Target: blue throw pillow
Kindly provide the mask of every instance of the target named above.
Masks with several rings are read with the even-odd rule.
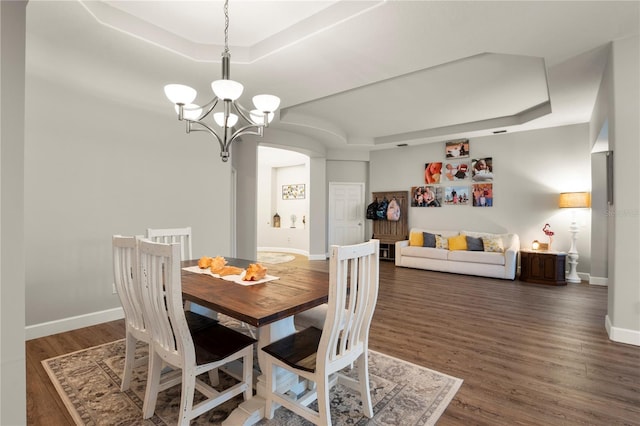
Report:
[[[478,238],[467,236],[466,235],[467,246],[467,250],[470,251],[484,251],[484,246],[482,238]]]
[[[427,232],[423,232],[423,247],[428,247],[435,248],[436,246],[436,235]]]

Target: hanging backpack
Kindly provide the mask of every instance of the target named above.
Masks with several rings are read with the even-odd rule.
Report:
[[[385,220],[387,217],[387,211],[389,202],[388,201],[385,197],[382,201],[378,203],[378,206],[376,211],[376,215],[378,220]]]
[[[400,206],[396,199],[394,198],[389,202],[387,210],[387,220],[392,221],[397,221],[399,220],[401,215]]]
[[[373,202],[368,205],[366,211],[366,218],[369,219],[373,220],[377,220],[378,218],[376,214],[378,208],[378,204],[377,197]]]

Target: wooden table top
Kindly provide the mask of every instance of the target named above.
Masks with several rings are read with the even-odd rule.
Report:
[[[260,284],[246,286],[227,281],[204,274],[199,274],[182,270],[182,292],[185,299],[254,326],[260,327],[327,302],[328,298],[329,276],[326,272],[305,270],[281,264],[266,265],[268,274],[279,277],[279,279]],[[228,264],[245,268],[252,262],[241,259],[227,258]],[[197,260],[182,261],[182,267],[197,266]]]

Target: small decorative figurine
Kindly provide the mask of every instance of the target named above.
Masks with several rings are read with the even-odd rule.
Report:
[[[280,217],[278,213],[276,212],[273,218],[273,227],[276,228],[280,228]]]
[[[291,220],[292,223],[291,228],[295,228],[295,226],[296,228],[295,223],[297,219],[297,216],[294,214],[293,214],[290,216]]]
[[[303,227],[304,229],[306,226],[306,217],[304,214],[302,219]]]
[[[552,238],[554,234],[554,233],[551,229],[549,224],[547,222],[543,228],[542,230],[549,238],[548,250],[551,251],[552,247]]]

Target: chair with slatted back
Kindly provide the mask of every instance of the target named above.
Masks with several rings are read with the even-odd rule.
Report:
[[[181,253],[180,260],[189,260],[193,259],[192,250],[192,231],[191,227],[184,227],[182,228],[168,228],[164,229],[152,228],[147,228],[147,238],[153,242],[170,243],[181,243]]]
[[[192,227],[185,227],[181,228],[147,228],[147,238],[153,242],[170,243],[181,243],[181,260],[189,260],[193,259],[192,248]],[[193,307],[191,302],[185,300],[184,307],[187,311],[195,310],[202,314],[206,315],[212,318],[217,318],[217,313],[210,312],[204,308],[199,307],[197,308]]]
[[[252,397],[253,345],[257,340],[217,323],[197,330],[190,329],[186,320],[182,304],[182,293],[180,259],[180,245],[176,243],[164,244],[138,239],[137,261],[144,309],[151,331],[150,363],[148,380],[143,407],[143,418],[150,418],[154,413],[159,389],[160,375],[164,363],[182,371],[181,399],[178,424],[188,425],[190,420],[214,408],[237,395],[243,394],[245,400]],[[202,380],[198,376],[238,360],[242,360],[242,376],[239,382],[222,391],[218,391]],[[194,405],[195,390],[207,397],[203,401]]]
[[[371,240],[365,243],[346,246],[331,246],[329,294],[326,315],[322,330],[312,326],[261,348],[265,353],[266,398],[265,417],[273,419],[275,404],[279,404],[317,425],[331,425],[329,391],[338,382],[360,392],[364,413],[369,419],[374,415],[369,390],[368,363],[368,342],[369,330],[378,295],[379,240]],[[276,389],[277,367],[283,368],[315,384],[297,398]],[[351,378],[339,373],[343,369],[353,364],[357,368],[357,377]],[[318,412],[307,406],[316,399],[318,403]]]
[[[114,283],[124,311],[126,331],[125,346],[125,360],[123,376],[121,387],[122,392],[129,389],[133,369],[139,365],[149,362],[146,356],[135,361],[136,345],[138,341],[149,343],[151,339],[150,332],[146,327],[143,315],[141,301],[137,290],[136,241],[136,237],[113,235],[112,240]]]
[[[143,237],[114,235],[112,239],[114,283],[124,311],[126,331],[125,344],[125,359],[123,375],[121,386],[122,391],[129,389],[134,368],[148,363],[148,356],[135,358],[136,347],[138,341],[149,344],[151,340],[151,332],[148,326],[143,310],[136,260],[136,240]],[[187,312],[186,316],[191,328],[205,328],[217,321],[206,317],[195,313]],[[180,377],[166,373],[162,380],[164,389],[179,383]],[[210,380],[217,382],[217,375],[212,374]]]
[[[147,238],[154,242],[171,243],[177,242],[181,244],[181,260],[189,260],[193,259],[192,254],[192,238],[191,227],[178,228],[160,229],[147,228]],[[189,301],[184,301],[184,307],[186,311],[194,311],[198,313],[209,317],[215,319],[217,318],[217,313],[207,308],[205,308]],[[240,325],[248,330],[252,337],[255,337],[255,330],[243,321]]]

